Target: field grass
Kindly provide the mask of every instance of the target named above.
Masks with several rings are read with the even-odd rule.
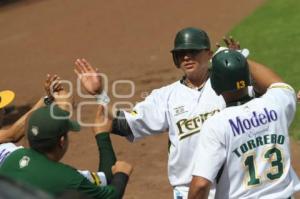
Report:
[[[240,41],[242,47],[247,47],[250,51],[250,58],[255,60],[268,66],[278,73],[288,83],[293,86],[296,91],[300,88],[300,10],[300,0],[268,0],[264,5],[259,8],[251,15],[245,19],[231,31],[228,34]],[[297,106],[298,109],[293,123],[291,129],[291,136],[299,140],[300,140],[300,103]]]

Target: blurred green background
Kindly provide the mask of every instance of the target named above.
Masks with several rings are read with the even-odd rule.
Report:
[[[227,35],[231,35],[241,43],[241,47],[247,47],[250,51],[250,58],[266,65],[273,69],[276,72],[288,83],[293,86],[296,92],[300,89],[300,81],[298,80],[300,76],[300,69],[299,65],[300,59],[300,0],[268,0],[264,5],[259,8],[251,15],[246,18],[232,30]],[[291,136],[299,140],[300,138],[300,115],[299,104],[296,105],[298,109],[290,131]]]

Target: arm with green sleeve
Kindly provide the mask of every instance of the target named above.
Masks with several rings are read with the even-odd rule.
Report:
[[[122,198],[130,175],[133,169],[131,165],[125,162],[121,161],[116,161],[116,158],[111,141],[110,136],[108,132],[110,132],[112,128],[112,122],[110,118],[106,115],[104,110],[106,107],[99,105],[95,119],[95,126],[93,129],[98,147],[99,153],[99,159],[100,161],[99,166],[99,170],[105,173],[107,180],[109,185],[103,188],[108,190],[110,193],[112,189],[115,198]]]
[[[116,162],[116,157],[114,152],[109,134],[110,133],[100,133],[96,135],[96,139],[98,147],[100,157],[99,158],[100,162],[99,163],[99,171],[100,171],[104,172],[107,179],[107,183],[110,184],[113,176],[112,171],[112,167]]]
[[[109,133],[104,132],[96,134],[96,139],[99,151],[100,159],[99,170],[106,174],[109,185],[107,186],[100,187],[93,184],[89,181],[87,179],[83,178],[78,189],[79,191],[88,195],[96,199],[120,199],[123,197],[132,167],[128,164],[124,162],[116,161],[116,159],[110,138]],[[112,172],[112,167],[114,168],[114,172]]]

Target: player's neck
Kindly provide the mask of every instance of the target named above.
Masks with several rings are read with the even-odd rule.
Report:
[[[186,86],[190,87],[191,88],[196,88],[198,89],[203,87],[205,83],[208,78],[208,73],[204,73],[204,74],[197,75],[193,75],[185,76],[183,80],[184,80]]]
[[[56,150],[51,151],[53,152],[44,153],[45,156],[50,160],[57,162],[59,162],[62,157],[61,152]]]
[[[222,93],[222,95],[226,103],[227,108],[228,107],[231,106],[238,105],[242,104],[250,100],[251,98],[249,97],[247,88],[232,92],[226,92]]]

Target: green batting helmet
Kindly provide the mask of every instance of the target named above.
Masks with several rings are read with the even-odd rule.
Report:
[[[177,33],[174,42],[174,46],[173,50],[171,50],[173,57],[174,64],[178,67],[179,67],[179,65],[178,60],[176,56],[176,52],[184,50],[195,50],[210,49],[210,41],[208,36],[206,32],[200,29],[195,28],[191,27],[189,27],[181,30]]]
[[[211,70],[210,79],[212,87],[219,96],[222,92],[232,91],[236,91],[240,89],[244,88],[250,85],[250,76],[248,63],[245,57],[240,53],[234,50],[223,50],[216,54],[212,59],[212,66]]]

